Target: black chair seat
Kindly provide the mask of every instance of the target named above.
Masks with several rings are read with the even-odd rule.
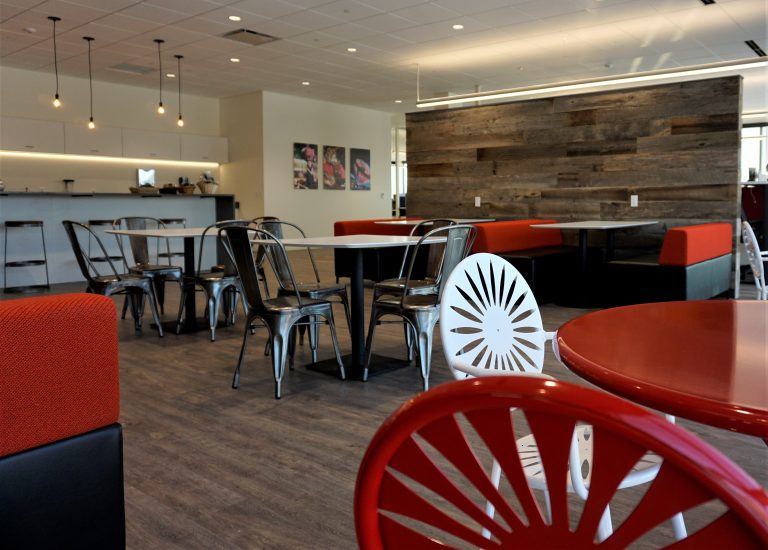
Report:
[[[139,281],[146,279],[147,278],[138,274],[132,273],[127,274],[115,275],[109,275],[99,276],[93,277],[93,281],[97,283],[108,284],[123,281],[130,281],[134,282]]]
[[[129,272],[138,274],[140,273],[150,277],[163,276],[167,278],[171,278],[180,280],[182,276],[182,268],[178,266],[158,265],[148,264],[150,265],[138,264],[129,268]]]
[[[291,295],[279,296],[275,298],[264,300],[264,304],[265,308],[271,311],[275,311],[290,310],[300,308],[307,315],[312,314],[317,310],[325,308],[330,302],[324,300],[320,300],[302,297],[301,302],[296,298],[295,294]]]
[[[377,300],[376,306],[380,308],[391,308],[396,310],[405,309],[411,309],[413,310],[434,308],[438,303],[438,298],[437,294],[410,294],[405,297],[391,297],[385,296]]]
[[[406,278],[400,278],[390,279],[379,282],[374,286],[379,295],[392,294],[401,295],[405,288]],[[409,292],[412,294],[431,294],[437,292],[437,282],[431,279],[422,279],[420,280],[412,280],[409,284]]]

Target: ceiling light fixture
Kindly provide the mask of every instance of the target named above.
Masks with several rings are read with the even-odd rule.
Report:
[[[454,24],[453,26],[452,24],[452,29],[455,30],[460,30],[464,29],[464,25],[460,24]]]
[[[154,41],[157,45],[158,53],[159,87],[159,101],[157,109],[157,114],[164,114],[165,110],[162,99],[162,68],[161,45],[165,41],[161,39],[154,39]]]
[[[240,61],[240,59],[235,57],[233,57],[229,60],[233,63],[239,63]]]
[[[308,81],[303,81],[300,83],[304,86],[309,86],[310,84],[310,82]]]
[[[88,129],[95,129],[95,125],[93,115],[93,88],[91,53],[91,44],[94,38],[89,36],[84,36],[83,39],[87,41],[88,47],[88,63],[89,81],[90,103],[90,116],[88,124]]]
[[[504,99],[528,99],[533,96],[554,95],[566,92],[588,89],[597,89],[611,86],[660,81],[672,78],[712,75],[747,69],[754,69],[768,66],[768,61],[764,58],[748,58],[731,61],[662,70],[626,74],[613,76],[524,87],[455,95],[448,98],[444,97],[439,97],[424,99],[420,98],[420,70],[417,65],[417,108],[423,108],[456,104],[471,102]]]
[[[177,59],[177,65],[178,85],[178,115],[177,126],[182,127],[184,126],[184,121],[182,115],[182,98],[181,85],[182,87],[181,78],[181,60],[184,56],[177,54],[173,56]]]
[[[232,21],[236,22],[241,21],[241,17],[236,15],[231,15],[227,18],[231,21]]]
[[[393,101],[397,104],[401,104],[402,102],[402,100],[398,99],[397,99]]]
[[[173,73],[166,73],[166,77],[169,78],[176,78],[176,75]]]
[[[55,74],[56,86],[55,96],[53,102],[52,101],[53,106],[57,108],[61,106],[61,102],[59,96],[59,82],[58,69],[57,52],[56,29],[56,22],[61,20],[61,18],[54,16],[49,16],[48,19],[52,21],[53,25],[53,30],[52,35],[53,39],[54,61]]]
[[[357,52],[357,48],[353,47],[348,47],[347,50],[348,52],[353,53]]]

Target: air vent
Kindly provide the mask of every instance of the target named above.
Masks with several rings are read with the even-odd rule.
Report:
[[[151,67],[132,64],[127,63],[123,63],[106,68],[109,70],[125,73],[138,75],[142,75],[147,74],[154,71],[155,69]]]
[[[762,57],[766,57],[767,55],[766,53],[755,41],[751,40],[744,41],[748,47],[754,51],[757,56]]]
[[[225,33],[221,37],[244,43],[250,45],[256,46],[279,40],[279,38],[247,29],[243,28]]]
[[[702,4],[707,5],[715,4],[715,0],[701,0]]]

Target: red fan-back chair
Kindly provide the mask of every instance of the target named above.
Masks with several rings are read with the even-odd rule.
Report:
[[[677,513],[717,500],[726,511],[676,544],[676,548],[768,548],[768,495],[756,482],[716,450],[689,433],[646,410],[611,395],[562,382],[523,376],[472,379],[446,384],[409,400],[382,425],[370,444],[359,471],[355,497],[355,517],[358,543],[362,549],[470,547],[490,548],[627,547]],[[598,544],[596,536],[599,520],[621,481],[648,449],[665,459],[655,479],[623,521],[607,539]],[[566,492],[569,450],[577,421],[593,425],[594,464],[589,494],[577,521]],[[552,516],[551,522],[526,481],[516,444],[517,413],[522,412],[537,442],[548,485]],[[489,474],[492,457],[499,462],[510,487],[500,492],[492,483]],[[486,499],[497,508],[494,519],[484,513]],[[483,529],[490,533],[490,538],[483,537]]]

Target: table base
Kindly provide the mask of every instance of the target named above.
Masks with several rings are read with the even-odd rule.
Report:
[[[403,359],[399,359],[381,355],[373,354],[369,371],[369,378],[375,376],[413,365],[413,363]],[[338,378],[338,365],[335,358],[331,358],[306,365],[306,369],[317,372]],[[347,380],[351,380],[362,381],[363,368],[353,366],[352,355],[348,354],[341,357],[345,367]]]

